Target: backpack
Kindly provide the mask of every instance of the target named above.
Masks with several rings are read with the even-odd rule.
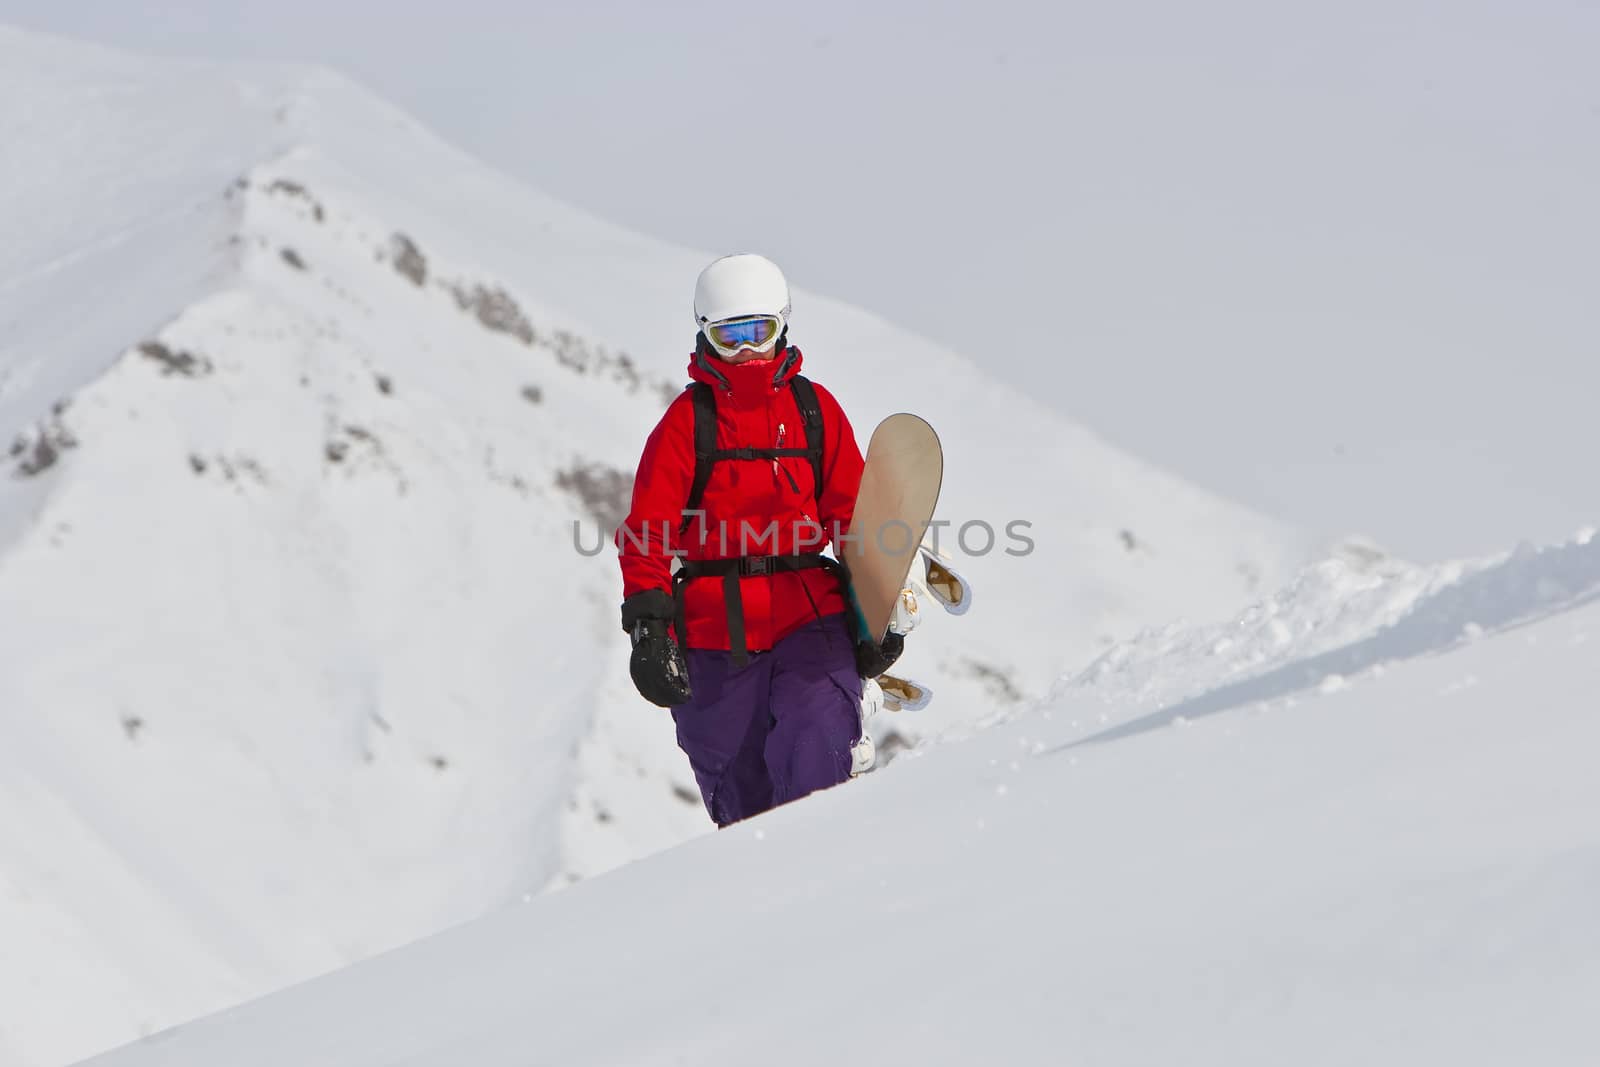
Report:
[[[772,460],[786,456],[807,456],[810,460],[814,475],[814,494],[820,497],[824,483],[823,422],[815,388],[809,380],[797,374],[788,383],[805,427],[806,448],[752,448],[718,449],[717,444],[717,423],[714,390],[703,381],[690,385],[694,416],[695,470],[679,533],[686,532],[692,520],[691,513],[699,508],[716,462],[726,460]],[[785,469],[785,473],[798,493],[798,487]]]

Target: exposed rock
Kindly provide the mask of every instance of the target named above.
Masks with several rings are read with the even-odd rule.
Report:
[[[481,325],[493,332],[505,333],[530,346],[535,343],[536,335],[531,323],[513,298],[502,288],[489,289],[479,284],[469,288],[457,284],[452,290],[459,307],[474,314]]]
[[[558,488],[574,493],[579,499],[585,510],[607,534],[617,528],[626,517],[631,504],[633,477],[627,472],[598,463],[585,463],[580,461],[567,470],[558,472],[556,482]]]
[[[273,181],[265,188],[268,194],[283,195],[302,200],[309,206],[316,222],[320,223],[325,220],[325,211],[321,204],[301,182],[280,178]]]
[[[190,378],[199,378],[211,374],[214,368],[210,360],[186,351],[174,349],[159,341],[152,340],[139,343],[137,350],[141,356],[159,365],[163,376],[178,376]]]
[[[425,284],[427,277],[427,260],[415,242],[405,234],[397,232],[391,237],[390,251],[395,269],[403,276],[419,287]]]
[[[65,405],[57,404],[49,417],[32,429],[20,434],[13,442],[8,454],[17,462],[13,473],[18,477],[34,477],[53,467],[65,452],[77,447],[79,442],[62,420]]]

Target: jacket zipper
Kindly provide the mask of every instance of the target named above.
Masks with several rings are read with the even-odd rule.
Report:
[[[800,491],[796,480],[786,467],[781,465],[780,458],[775,456],[772,460],[773,469],[775,476],[781,472],[790,485],[792,490],[798,495]],[[786,429],[785,424],[780,422],[778,427],[776,448],[782,450],[786,436]]]

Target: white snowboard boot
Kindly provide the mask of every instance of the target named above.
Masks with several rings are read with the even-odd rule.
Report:
[[[936,550],[925,540],[919,547],[920,576],[914,565],[910,579],[915,588],[926,592],[952,615],[963,615],[971,608],[972,588],[966,577],[955,569],[951,556],[942,549]]]
[[[883,693],[875,679],[863,679],[863,693],[859,708],[861,727],[860,739],[851,749],[852,763],[851,778],[871,770],[876,765],[876,747],[868,728],[868,720],[883,707]]]

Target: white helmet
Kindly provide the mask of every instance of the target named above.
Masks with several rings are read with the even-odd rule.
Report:
[[[694,298],[694,315],[698,326],[735,318],[766,315],[778,318],[782,327],[787,325],[787,317],[791,310],[788,284],[780,269],[768,259],[756,254],[742,253],[719,258],[704,269],[697,280]]]

